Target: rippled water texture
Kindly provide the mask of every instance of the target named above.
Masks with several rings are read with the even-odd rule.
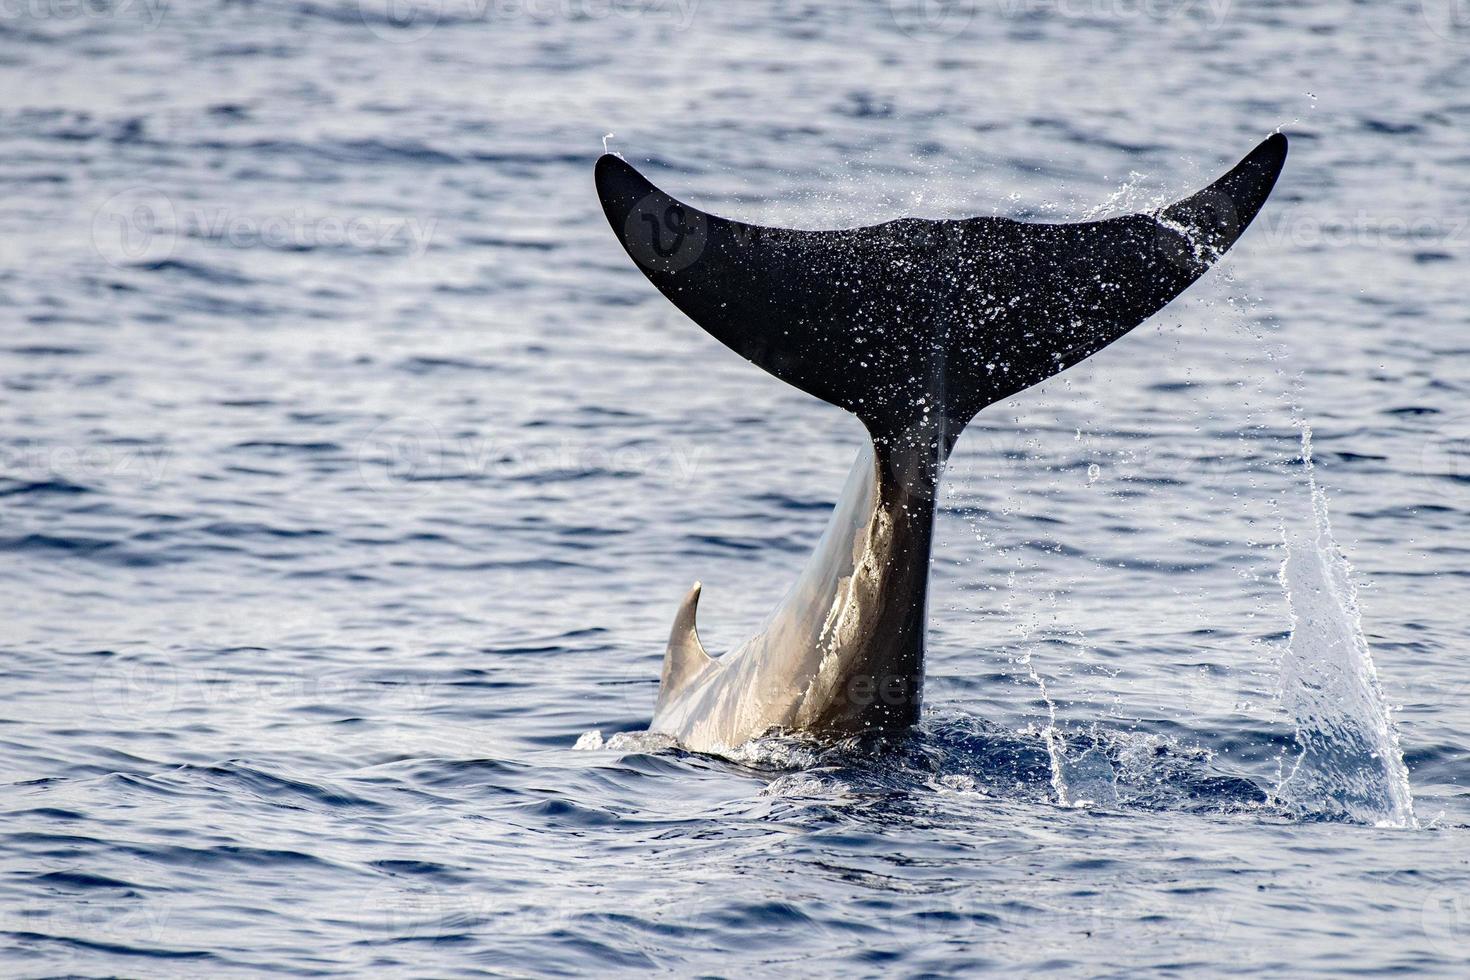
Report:
[[[1463,976],[1470,939],[1466,569],[1470,476],[1465,265],[1470,209],[1470,34],[1451,3],[775,3],[654,0],[536,4],[117,0],[114,4],[14,3],[0,12],[0,691],[0,971],[7,975],[639,973],[910,975],[978,969],[1092,975],[1219,968],[1277,976],[1418,970]],[[689,755],[646,733],[668,626],[690,582],[702,578],[701,634],[713,652],[742,641],[781,596],[815,542],[862,436],[857,422],[753,369],[683,318],[639,276],[605,226],[590,181],[604,139],[673,193],[734,218],[805,227],[988,213],[1057,221],[1147,206],[1201,187],[1277,126],[1292,134],[1292,155],[1271,203],[1221,267],[1136,333],[1065,375],[985,411],[963,436],[945,483],[933,575],[926,721],[911,739],[833,746],[770,738],[722,759]]]

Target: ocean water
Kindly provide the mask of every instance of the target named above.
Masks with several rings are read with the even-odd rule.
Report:
[[[1470,954],[1470,576],[1470,325],[1464,282],[1470,227],[1470,22],[1460,4],[977,0],[816,3],[692,0],[36,1],[0,7],[0,970],[6,976],[397,975],[943,975],[982,970],[1069,975],[1434,973],[1462,977]],[[605,227],[590,176],[605,142],[674,194],[728,216],[801,228],[989,213],[1058,221],[1145,207],[1201,187],[1278,127],[1293,139],[1286,170],[1264,213],[1219,268],[1133,335],[1069,372],[982,413],[962,438],[944,484],[933,575],[925,722],[909,739],[830,746],[772,737],[722,759],[686,754],[646,730],[669,624],[690,582],[702,579],[701,634],[713,652],[739,643],[782,596],[818,536],[863,433],[855,420],[764,375],[705,335],[650,288]]]

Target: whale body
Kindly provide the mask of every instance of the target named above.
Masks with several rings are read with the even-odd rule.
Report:
[[[822,538],[792,589],[756,636],[716,660],[704,650],[695,628],[699,583],[684,598],[670,635],[651,727],[694,751],[721,752],[771,732],[799,732],[825,738],[904,729],[918,722],[922,699],[928,574],[939,478],[959,435],[979,410],[1051,377],[1112,343],[1177,297],[1234,244],[1262,207],[1284,163],[1288,141],[1278,132],[1204,190],[1156,211],[1081,223],[1043,224],[988,217],[941,221],[905,218],[870,227],[807,232],[746,224],[705,213],[662,192],[617,155],[603,155],[596,164],[595,182],[606,216],[626,251],[656,288],[717,340],[780,379],[857,415],[869,433]]]

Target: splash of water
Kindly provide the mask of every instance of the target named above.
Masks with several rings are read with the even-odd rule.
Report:
[[[1295,526],[1283,519],[1282,529],[1286,555],[1277,575],[1289,601],[1292,624],[1290,638],[1281,664],[1280,700],[1295,724],[1300,753],[1276,791],[1282,799],[1309,812],[1336,813],[1378,825],[1416,827],[1406,764],[1362,626],[1351,567],[1332,537],[1326,496],[1315,480],[1310,427],[1302,427],[1302,459],[1306,469],[1313,519]]]
[[[1112,805],[1118,802],[1118,772],[1095,737],[1082,738],[1080,748],[1071,744],[1067,735],[1058,725],[1056,708],[1045,681],[1035,667],[1029,648],[1018,662],[1026,668],[1029,680],[1036,685],[1047,712],[1047,723],[1037,731],[1046,749],[1050,768],[1052,791],[1059,805],[1080,808],[1101,805]]]
[[[581,734],[572,748],[576,751],[609,751],[631,753],[655,753],[672,749],[677,746],[677,740],[670,736],[660,733],[648,731],[620,732],[604,738],[600,730],[591,730]]]
[[[1057,727],[1056,710],[1047,690],[1045,682],[1035,668],[1029,648],[1020,660],[1021,665],[1026,668],[1029,678],[1036,686],[1048,712],[1048,721],[1041,733],[1048,754],[1051,770],[1051,783],[1059,805],[1072,806],[1065,775],[1065,747],[1062,736]]]

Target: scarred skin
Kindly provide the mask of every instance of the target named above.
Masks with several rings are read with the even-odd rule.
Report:
[[[934,512],[933,486],[918,492],[898,480],[891,465],[882,465],[870,443],[859,453],[827,529],[794,586],[758,635],[716,661],[704,657],[694,673],[662,688],[650,729],[676,736],[685,746],[705,751],[729,749],[754,736],[773,729],[840,735],[870,730],[904,728],[917,721],[922,697],[926,594]],[[694,587],[669,642],[676,660],[684,644],[698,643],[691,626],[699,587]]]

